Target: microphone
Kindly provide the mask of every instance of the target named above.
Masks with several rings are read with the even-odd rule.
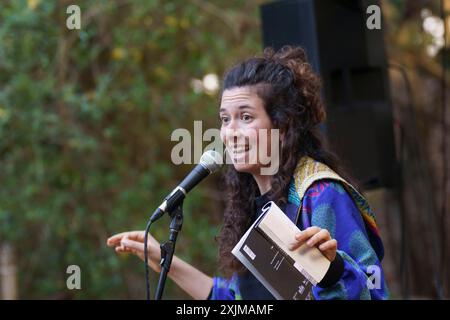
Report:
[[[220,168],[223,163],[222,156],[217,151],[209,150],[204,152],[200,159],[199,163],[194,168],[183,180],[169,195],[165,197],[163,202],[156,210],[149,221],[152,223],[161,217],[165,213],[170,212],[180,204],[190,190],[194,187],[210,174],[216,172]]]

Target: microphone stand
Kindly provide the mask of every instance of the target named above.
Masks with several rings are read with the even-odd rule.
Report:
[[[171,212],[169,214],[171,221],[169,228],[170,231],[169,240],[165,242],[160,245],[161,251],[161,259],[160,263],[161,267],[161,270],[157,287],[155,295],[155,300],[161,300],[164,289],[167,276],[171,266],[172,260],[174,254],[175,246],[178,234],[181,230],[183,222],[183,212],[182,208],[183,202],[182,200],[179,205]]]

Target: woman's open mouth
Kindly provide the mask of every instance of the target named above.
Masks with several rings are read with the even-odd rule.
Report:
[[[250,146],[248,145],[242,145],[240,146],[236,146],[230,147],[230,150],[234,156],[240,155],[250,150]]]

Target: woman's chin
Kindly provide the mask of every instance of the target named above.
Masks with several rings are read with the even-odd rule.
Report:
[[[233,165],[236,171],[241,172],[251,173],[256,172],[259,168],[260,167],[257,162],[255,157],[247,151],[247,152],[236,154],[230,154],[230,156],[232,160]]]
[[[234,162],[233,165],[236,171],[241,172],[252,173],[259,169],[257,168],[260,167],[256,164],[253,164],[245,163]]]

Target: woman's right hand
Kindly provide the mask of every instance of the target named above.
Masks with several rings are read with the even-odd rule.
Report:
[[[107,241],[107,245],[111,247],[115,247],[115,251],[120,254],[129,253],[134,254],[144,261],[144,231],[130,231],[117,234],[110,237]],[[160,264],[160,243],[149,234],[148,237],[147,252],[148,250],[148,263],[151,268],[156,272],[160,272],[161,269]]]

